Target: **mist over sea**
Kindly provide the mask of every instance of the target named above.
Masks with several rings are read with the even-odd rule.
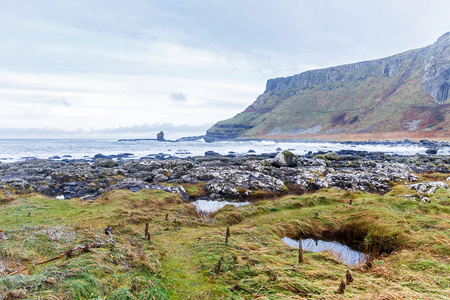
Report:
[[[242,155],[250,152],[254,154],[273,153],[282,150],[289,150],[298,155],[303,155],[309,152],[349,150],[359,150],[373,152],[384,152],[388,154],[396,154],[405,155],[424,154],[427,148],[417,144],[356,144],[321,142],[286,142],[264,141],[227,141],[207,143],[202,140],[181,142],[160,142],[147,140],[133,141],[124,141],[96,139],[74,139],[5,139],[0,141],[0,162],[4,163],[18,161],[31,158],[46,159],[90,159],[95,155],[100,153],[104,155],[116,155],[126,153],[132,154],[126,159],[138,159],[144,157],[153,157],[160,154],[182,158],[193,156],[203,156],[206,151],[213,151],[223,155],[231,154]],[[449,148],[441,148],[437,154],[450,154]]]

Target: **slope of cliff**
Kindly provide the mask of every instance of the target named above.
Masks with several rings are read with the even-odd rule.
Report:
[[[346,136],[376,136],[423,137],[450,137],[450,104],[449,99],[450,75],[450,31],[441,37],[433,44],[423,48],[409,51],[382,59],[304,72],[293,76],[268,80],[265,91],[247,109],[230,119],[219,122],[207,131],[207,138],[214,139],[247,138],[304,138],[324,136],[331,139]]]

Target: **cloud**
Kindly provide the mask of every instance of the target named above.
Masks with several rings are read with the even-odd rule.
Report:
[[[209,129],[213,124],[191,125],[177,125],[170,123],[157,123],[153,124],[144,124],[129,126],[125,126],[113,128],[93,129],[88,130],[84,129],[71,130],[67,130],[56,128],[0,128],[0,139],[21,138],[46,139],[47,138],[70,138],[74,139],[79,138],[91,138],[96,139],[101,138],[105,139],[138,138],[156,138],[156,134],[161,131],[164,131],[166,139],[177,139],[182,137],[204,135],[207,129]]]
[[[198,130],[183,124],[213,123],[241,112],[262,93],[267,79],[291,75],[308,70],[381,57],[430,44],[448,29],[448,13],[450,2],[445,0],[428,0],[426,6],[420,0],[366,0],[319,1],[261,0],[235,1],[224,0],[172,1],[132,0],[133,5],[117,0],[80,1],[22,0],[18,1],[0,1],[0,33],[2,40],[0,51],[0,137],[16,137],[14,129],[26,127],[36,128],[37,137],[115,137],[120,134],[125,138],[138,135],[154,137],[154,131],[188,132]],[[34,137],[29,130],[24,133],[29,139]],[[150,121],[155,125],[134,125]],[[178,124],[165,129],[165,124]],[[12,128],[10,135],[4,128]]]
[[[47,104],[53,105],[57,105],[69,107],[73,105],[65,99],[54,99],[47,102]]]
[[[185,102],[187,99],[186,95],[182,93],[171,93],[173,94],[169,94],[171,95],[169,96],[171,100],[178,102]]]

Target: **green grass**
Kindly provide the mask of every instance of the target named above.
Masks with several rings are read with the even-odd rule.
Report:
[[[448,190],[440,190],[430,196],[431,204],[407,199],[401,195],[412,194],[402,183],[397,183],[389,193],[384,196],[362,192],[348,192],[331,189],[301,196],[288,195],[281,198],[261,200],[250,206],[241,207],[227,206],[208,218],[197,216],[193,205],[183,204],[179,196],[161,191],[111,191],[91,203],[78,200],[54,200],[36,194],[7,196],[0,192],[0,227],[8,236],[9,240],[0,240],[0,269],[5,268],[0,277],[0,294],[23,292],[31,299],[250,299],[254,298],[267,299],[372,299],[448,299],[450,295],[450,196]],[[298,251],[282,243],[283,236],[335,239],[376,254],[372,268],[368,269],[363,265],[348,266],[338,260],[330,252],[304,253],[302,263],[298,264]],[[56,256],[70,248],[109,239],[102,230],[111,224],[115,242],[69,258],[65,257],[40,265],[32,265]],[[339,283],[349,268],[355,280],[345,290],[343,295],[336,294]],[[4,276],[11,272],[27,266],[33,266],[17,275]],[[226,225],[230,225],[231,235],[229,243],[225,244]],[[149,223],[150,242],[144,236],[145,223]],[[201,187],[192,186],[190,193],[201,193]]]

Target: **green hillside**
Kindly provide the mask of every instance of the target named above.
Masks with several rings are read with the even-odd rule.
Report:
[[[265,92],[245,110],[231,119],[220,121],[207,131],[207,137],[211,139],[270,137],[296,137],[316,135],[358,134],[388,132],[420,133],[425,136],[431,134],[442,136],[450,136],[450,110],[446,101],[449,96],[448,91],[450,84],[450,32],[440,38],[433,45],[382,59],[306,72],[285,78],[270,79],[267,83]]]

